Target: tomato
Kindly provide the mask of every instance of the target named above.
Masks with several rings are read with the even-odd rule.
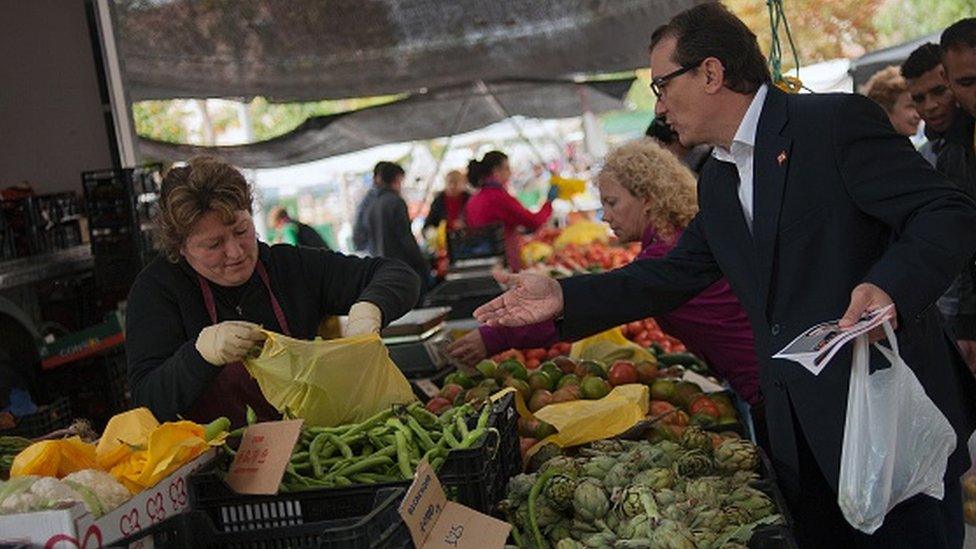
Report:
[[[532,369],[536,369],[540,366],[541,362],[539,359],[535,358],[531,358],[527,360],[525,364],[526,368],[532,370]]]
[[[649,415],[653,417],[657,417],[675,410],[675,406],[669,402],[660,400],[652,400],[650,403]]]
[[[701,395],[694,399],[689,406],[689,411],[691,415],[699,414],[699,413],[708,415],[717,419],[721,416],[721,412],[718,406],[706,395]]]
[[[621,385],[635,383],[639,382],[639,377],[638,370],[632,362],[620,360],[615,362],[610,368],[608,374],[608,378],[611,385],[615,387]]]

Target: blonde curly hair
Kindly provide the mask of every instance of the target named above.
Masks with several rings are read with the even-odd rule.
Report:
[[[634,197],[651,200],[651,224],[659,235],[665,238],[671,238],[686,227],[698,212],[696,177],[674,154],[661,146],[653,138],[642,138],[622,145],[612,150],[605,159],[604,165],[598,176],[598,180],[613,181],[626,188]]]

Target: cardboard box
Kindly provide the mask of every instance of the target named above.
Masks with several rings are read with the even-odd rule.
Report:
[[[135,495],[131,499],[103,517],[96,519],[86,511],[84,505],[79,503],[66,508],[30,513],[0,516],[0,543],[40,545],[46,549],[94,549],[127,537],[151,525],[188,510],[189,504],[187,481],[190,474],[208,463],[216,454],[216,450],[210,450],[177,470],[153,487]]]

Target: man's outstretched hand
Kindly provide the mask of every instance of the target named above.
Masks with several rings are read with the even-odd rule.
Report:
[[[514,274],[497,272],[493,274],[497,281],[509,288],[505,293],[475,310],[474,317],[479,321],[490,326],[500,326],[515,327],[533,324],[555,318],[563,311],[563,299],[561,287],[556,281],[546,276],[528,273]]]

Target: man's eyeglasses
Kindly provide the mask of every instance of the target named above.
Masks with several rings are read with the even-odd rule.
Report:
[[[700,66],[705,61],[703,59],[696,62],[682,66],[682,67],[665,75],[652,79],[650,87],[657,98],[660,99],[664,90],[664,86],[670,81]]]

